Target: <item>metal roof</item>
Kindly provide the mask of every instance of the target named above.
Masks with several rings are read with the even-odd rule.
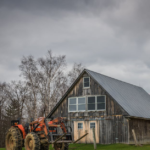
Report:
[[[78,77],[75,81],[70,87],[64,95],[49,114],[46,118],[50,118],[57,108],[65,98],[67,95],[69,93],[76,83],[84,73],[85,72],[87,72],[91,78],[93,78],[99,85],[103,87],[106,91],[122,108],[132,117],[145,118],[150,119],[150,96],[145,90],[140,87],[124,82],[95,72],[85,69]]]
[[[99,84],[110,94],[125,111],[131,116],[143,118],[150,118],[150,96],[145,90],[140,87],[124,82],[107,76],[91,71],[86,69],[86,72]]]

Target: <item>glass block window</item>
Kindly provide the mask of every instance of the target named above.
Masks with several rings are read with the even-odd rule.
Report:
[[[83,129],[83,123],[78,123],[78,129]]]

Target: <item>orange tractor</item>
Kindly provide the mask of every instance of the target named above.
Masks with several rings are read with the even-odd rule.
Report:
[[[55,150],[68,150],[68,144],[71,143],[75,143],[87,135],[89,133],[87,133],[74,142],[72,139],[72,130],[70,126],[65,126],[65,124],[67,121],[65,118],[59,117],[50,121],[47,121],[47,119],[43,117],[41,117],[36,120],[31,122],[30,124],[23,127],[23,125],[19,123],[19,120],[15,120],[11,121],[11,127],[8,131],[6,135],[5,143],[6,147],[6,150],[22,150],[23,145],[25,148],[25,150],[48,150],[49,148],[49,144],[53,144],[52,145]]]

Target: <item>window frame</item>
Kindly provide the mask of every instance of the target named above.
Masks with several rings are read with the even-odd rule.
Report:
[[[83,89],[91,88],[90,87],[90,77],[88,75],[87,77],[83,77]],[[89,78],[89,87],[84,87],[84,78]]]
[[[106,109],[106,95],[97,95],[97,97],[99,96],[104,96],[105,109],[97,109],[97,111],[105,111]],[[96,108],[98,103],[98,101],[96,104]],[[97,99],[96,97],[96,102],[97,100]],[[99,103],[100,103],[100,102],[99,101]],[[101,101],[101,103],[102,103],[102,102]]]
[[[106,111],[106,95],[85,95],[87,96],[73,97],[69,97],[68,100],[68,111],[69,113],[74,112],[89,112],[94,111],[92,112],[101,111]],[[105,102],[105,109],[97,109],[97,103],[98,105],[97,101],[97,97],[100,96],[104,96],[105,100],[104,98]],[[88,97],[95,97],[95,110],[88,110]],[[85,98],[85,110],[78,110],[78,104],[79,106],[78,102],[78,98]],[[69,100],[73,98],[76,98],[76,110],[75,111],[71,111],[70,112],[69,107],[70,103],[69,105],[70,101]]]
[[[106,95],[91,95],[87,96],[87,112],[94,111],[106,111]],[[98,105],[97,101],[97,97],[100,96],[104,96],[105,98],[105,109],[97,109],[97,103]],[[95,97],[95,110],[88,110],[88,97]]]
[[[83,128],[83,123],[79,122],[78,123],[78,130],[84,129]],[[82,124],[82,128],[79,128],[79,124]]]
[[[72,97],[68,98],[68,112],[85,112],[86,110],[86,104],[87,106],[86,100],[86,96],[82,96],[78,97]],[[73,98],[76,98],[76,110],[74,111],[70,111],[69,109],[70,101],[69,100]],[[81,104],[85,104],[85,110],[78,110],[78,105],[83,105]],[[79,98],[85,98],[85,103],[79,104],[78,101]],[[74,103],[73,105],[75,105]]]
[[[77,109],[77,98],[75,97],[71,97],[69,98],[68,99],[68,112],[77,112],[75,111],[77,110],[74,111],[70,111],[69,108],[70,105],[76,105],[76,108]],[[73,99],[71,98],[76,98],[76,104],[70,104],[70,99]]]
[[[94,123],[94,127],[95,127],[94,130],[96,127],[96,123],[94,122],[90,122],[90,129],[93,129],[93,128],[91,128],[91,124]]]

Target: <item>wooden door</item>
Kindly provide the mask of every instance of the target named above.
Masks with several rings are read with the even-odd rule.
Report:
[[[76,140],[85,134],[85,121],[74,121],[74,140]],[[77,143],[85,143],[86,141],[84,137],[83,139],[82,139]]]
[[[96,143],[99,143],[99,127],[100,129],[99,125],[99,121],[86,121],[86,127],[88,131],[88,134],[86,139],[87,141],[85,142],[89,143],[93,143],[93,127],[95,129],[95,133]]]
[[[74,121],[74,140],[76,140],[86,133],[87,133],[89,134],[78,142],[79,143],[93,143],[93,133],[92,128],[95,128],[95,131],[96,143],[99,143],[99,127],[100,129],[99,125],[99,121]]]

